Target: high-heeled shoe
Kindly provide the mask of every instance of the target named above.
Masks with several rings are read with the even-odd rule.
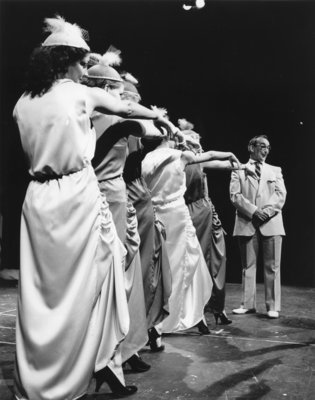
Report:
[[[151,367],[150,365],[143,361],[141,357],[136,354],[135,354],[127,360],[126,361],[124,364],[128,364],[134,372],[143,372],[148,371]]]
[[[137,391],[137,387],[132,385],[128,386],[124,386],[118,379],[108,366],[94,373],[94,377],[96,382],[95,387],[95,392],[98,392],[103,383],[106,382],[114,394],[123,397],[128,396],[133,394]]]
[[[220,325],[227,325],[232,323],[232,320],[228,318],[225,311],[224,310],[221,312],[213,312],[216,324],[217,326],[218,324],[218,320],[220,320],[219,326]]]
[[[148,334],[149,338],[148,344],[150,347],[152,352],[160,352],[164,350],[165,348],[165,346],[158,343],[159,339],[160,341],[161,336],[156,330],[154,327],[148,330]]]
[[[202,319],[196,326],[197,326],[198,330],[201,334],[210,334],[209,328],[208,327],[204,322]]]

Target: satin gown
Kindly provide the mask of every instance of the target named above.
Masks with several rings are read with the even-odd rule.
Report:
[[[152,201],[156,209],[157,217],[165,224],[166,234],[166,246],[169,257],[172,276],[172,293],[170,299],[170,315],[162,322],[161,327],[162,332],[169,333],[180,331],[193,327],[204,317],[204,307],[211,295],[212,283],[210,275],[187,207],[184,200],[184,194],[186,190],[186,184],[184,168],[181,159],[181,151],[168,148],[159,148],[147,154],[142,163],[142,172],[152,196]]]
[[[93,372],[105,367],[113,356],[118,343],[124,339],[129,327],[129,316],[124,281],[124,258],[126,252],[119,239],[105,197],[101,194],[91,161],[95,147],[95,134],[91,131],[88,111],[86,107],[86,87],[66,79],[57,81],[47,93],[39,97],[22,96],[15,106],[14,117],[19,127],[22,145],[29,163],[29,173],[33,178],[28,187],[23,205],[21,221],[21,271],[18,296],[18,311],[16,327],[16,352],[15,395],[18,399],[39,400],[69,400],[78,398],[86,393]]]
[[[92,121],[95,128],[98,139],[97,140],[95,156],[92,162],[97,176],[102,193],[104,193],[107,199],[119,237],[127,250],[126,260],[125,277],[126,288],[130,318],[130,326],[129,331],[124,341],[119,347],[119,351],[121,355],[121,362],[124,362],[137,352],[144,347],[148,340],[145,305],[141,264],[139,251],[140,239],[138,232],[138,226],[136,212],[132,204],[127,197],[126,185],[123,179],[122,175],[127,155],[128,147],[128,141],[127,137],[132,133],[141,134],[143,128],[137,121],[127,120],[114,116],[97,114],[92,117]],[[115,362],[119,365],[119,360],[117,354]]]
[[[152,328],[159,323],[169,315],[169,299],[171,292],[171,274],[168,256],[165,244],[165,229],[162,223],[157,218],[153,204],[152,205],[151,195],[143,178],[141,169],[142,155],[142,147],[139,139],[131,135],[128,139],[128,147],[129,153],[126,162],[124,172],[124,176],[127,186],[128,196],[135,208],[138,222],[138,229],[140,237],[140,252],[146,311],[148,328]]]
[[[208,195],[207,177],[203,172],[200,164],[193,164],[187,166],[185,170],[186,174],[186,184],[187,188],[184,197],[190,213],[196,232],[199,241],[213,282],[213,287],[211,297],[208,304],[213,312],[223,312],[225,305],[225,287],[226,265],[226,257],[225,234],[213,204]]]

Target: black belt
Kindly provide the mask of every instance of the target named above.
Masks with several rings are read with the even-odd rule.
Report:
[[[52,175],[31,176],[31,180],[36,181],[42,183],[43,183],[47,181],[57,180],[58,179],[62,179],[63,177],[71,175],[80,171],[81,170],[76,170],[78,171],[75,171],[60,175],[56,174]]]

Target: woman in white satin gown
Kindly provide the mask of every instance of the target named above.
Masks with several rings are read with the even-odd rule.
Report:
[[[105,197],[101,195],[91,162],[95,146],[95,136],[90,127],[90,116],[94,109],[130,118],[157,118],[166,125],[155,112],[138,105],[117,100],[102,90],[81,85],[79,81],[86,69],[89,48],[83,38],[79,27],[68,23],[59,17],[45,20],[51,33],[40,47],[33,52],[30,64],[26,91],[17,102],[13,114],[19,128],[22,146],[28,160],[31,179],[24,201],[21,220],[21,270],[18,299],[18,313],[16,331],[16,350],[15,393],[16,399],[31,400],[68,400],[77,399],[86,393],[93,372],[98,383],[107,382],[116,394],[126,395],[134,393],[138,388],[131,386],[123,386],[115,377],[115,365],[112,371],[110,363],[118,343],[124,339],[129,327],[129,318],[124,281],[124,262],[125,250],[118,238]]]
[[[166,243],[172,275],[172,293],[170,299],[170,315],[158,326],[162,333],[170,333],[188,329],[205,320],[204,315],[204,308],[211,294],[212,282],[188,209],[185,203],[184,196],[186,189],[185,168],[188,164],[204,162],[213,159],[229,159],[239,162],[232,153],[211,151],[205,153],[201,155],[196,155],[190,151],[182,151],[171,148],[173,142],[165,138],[158,143],[153,151],[149,151],[142,163],[142,170],[144,178],[151,193],[153,202],[158,216],[165,225],[166,233]],[[201,326],[200,332],[207,333],[206,327]],[[152,140],[149,147],[154,147]]]

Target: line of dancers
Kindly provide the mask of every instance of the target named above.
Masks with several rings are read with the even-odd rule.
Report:
[[[192,124],[182,118],[176,127],[168,118],[165,110],[154,107],[150,109],[140,105],[141,98],[136,81],[129,72],[120,73],[113,67],[121,63],[120,52],[112,48],[103,55],[92,53],[81,28],[58,17],[45,19],[45,30],[50,34],[31,55],[24,92],[14,108],[13,115],[19,129],[22,146],[29,163],[30,181],[23,205],[21,221],[21,270],[19,286],[14,389],[16,398],[26,400],[70,400],[84,397],[93,378],[97,392],[105,382],[117,396],[127,396],[137,392],[137,387],[125,384],[124,367],[140,373],[151,368],[138,354],[147,344],[153,352],[163,351],[162,335],[196,327],[201,334],[209,333],[204,314],[206,304],[213,312],[216,323],[227,324],[232,322],[225,313],[225,233],[208,194],[205,170],[210,169],[245,169],[232,152],[203,151]]]

